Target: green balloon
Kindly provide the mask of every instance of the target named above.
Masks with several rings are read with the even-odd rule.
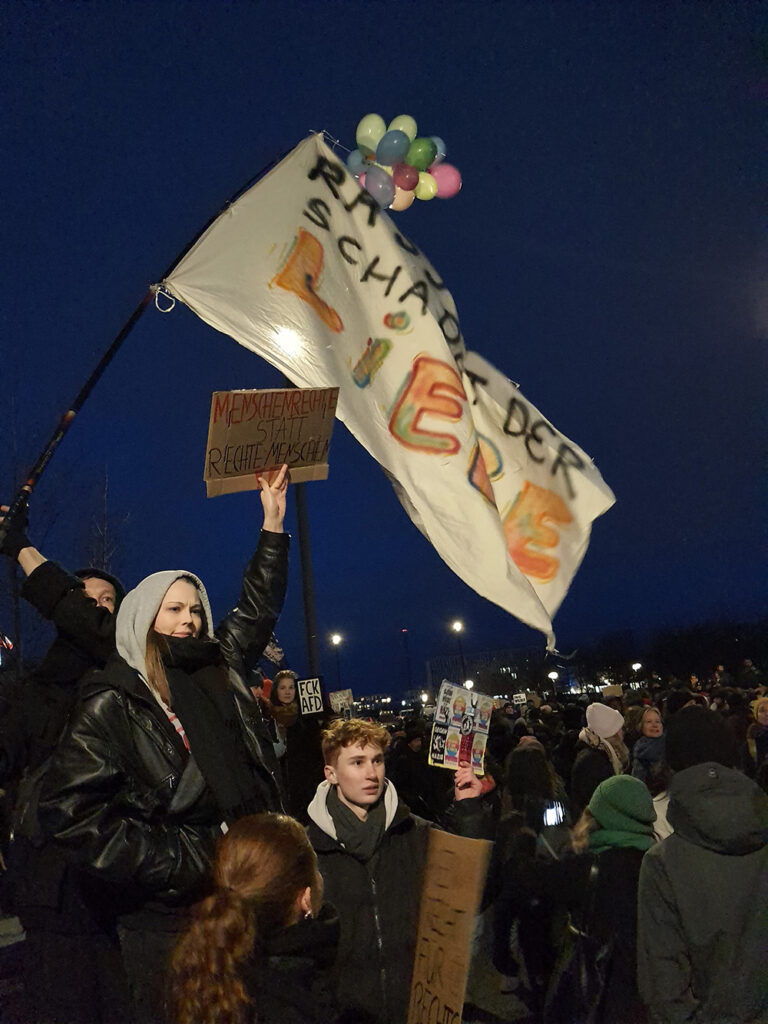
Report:
[[[413,117],[403,114],[396,117],[391,121],[388,127],[389,131],[397,130],[402,131],[406,134],[411,142],[416,138],[418,133],[417,124]]]
[[[423,137],[417,137],[411,144],[404,162],[414,167],[420,171],[426,171],[428,167],[432,164],[437,154],[437,147],[431,138]]]

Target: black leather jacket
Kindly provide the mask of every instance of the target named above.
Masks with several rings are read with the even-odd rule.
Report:
[[[95,673],[86,684],[43,784],[39,813],[42,830],[71,851],[76,861],[119,889],[122,905],[135,906],[149,900],[184,904],[198,897],[213,855],[216,838],[221,834],[221,814],[212,794],[173,726],[137,672],[116,655],[101,672]],[[287,583],[288,535],[262,532],[257,551],[246,570],[239,604],[215,630],[229,673],[244,742],[256,768],[265,811],[283,810],[269,728],[256,702],[240,677],[245,652],[267,644],[283,602]]]

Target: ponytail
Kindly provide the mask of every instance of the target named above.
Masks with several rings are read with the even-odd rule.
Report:
[[[318,876],[315,854],[301,825],[292,818],[277,814],[258,814],[240,819],[220,841],[215,867],[215,891],[198,905],[192,924],[178,943],[171,962],[171,1003],[173,1024],[244,1024],[249,1019],[250,998],[241,978],[241,968],[250,957],[263,955],[264,946],[272,936],[294,922],[298,897],[308,887],[315,888]]]

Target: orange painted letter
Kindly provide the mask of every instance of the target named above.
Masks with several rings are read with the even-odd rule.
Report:
[[[316,237],[306,230],[299,228],[298,239],[285,265],[271,282],[281,288],[294,293],[311,307],[324,324],[337,334],[343,330],[343,323],[337,311],[320,298],[316,290],[318,281],[323,267],[324,255],[323,247]]]
[[[390,418],[389,429],[393,436],[406,447],[431,454],[456,454],[462,445],[453,434],[430,431],[420,426],[421,418],[425,415],[454,422],[461,420],[466,396],[457,373],[449,364],[420,354],[414,361],[412,371],[402,388]]]
[[[540,549],[554,549],[560,541],[558,530],[547,523],[566,524],[572,522],[572,517],[563,499],[552,491],[526,481],[503,522],[505,536],[509,553],[521,572],[541,582],[550,582],[557,575],[560,560]]]

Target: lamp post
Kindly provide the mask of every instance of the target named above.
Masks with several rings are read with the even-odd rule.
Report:
[[[471,679],[466,679],[464,683],[465,688],[469,690],[473,689],[474,685],[474,681]]]
[[[336,665],[337,679],[337,689],[341,689],[339,648],[344,638],[338,633],[333,633],[330,638],[332,644],[334,648]]]
[[[451,626],[452,629],[456,635],[457,642],[460,659],[462,678],[465,679],[467,675],[466,666],[461,638],[464,627],[462,620],[454,620]]]
[[[401,635],[403,642],[405,658],[407,685],[408,690],[412,689],[411,670],[408,637],[408,628],[401,628]]]

